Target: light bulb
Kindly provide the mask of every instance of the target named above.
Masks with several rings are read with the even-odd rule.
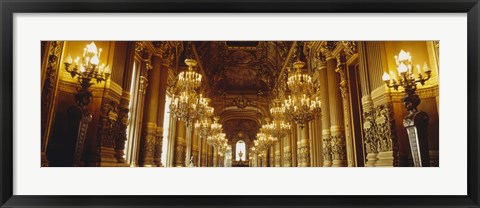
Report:
[[[98,58],[95,54],[95,57],[94,55],[90,61],[91,64],[96,66],[97,64],[98,66],[99,60]]]
[[[91,53],[95,55],[97,54],[97,48],[94,42],[91,42],[91,43],[87,45],[87,53]]]
[[[382,77],[383,81],[389,81],[390,79],[390,77],[387,72],[384,72],[383,76]]]
[[[406,73],[408,69],[406,65],[402,63],[400,63],[400,65],[398,67],[398,72],[401,74]]]
[[[68,55],[65,59],[64,63],[69,65],[72,64],[73,60],[70,54],[68,54]]]

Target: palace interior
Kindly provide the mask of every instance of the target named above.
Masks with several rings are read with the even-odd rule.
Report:
[[[414,167],[439,166],[439,115],[438,111],[439,85],[439,41],[42,41],[41,90],[41,167]]]

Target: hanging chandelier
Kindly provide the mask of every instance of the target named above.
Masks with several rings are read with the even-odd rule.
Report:
[[[224,143],[226,135],[223,132],[222,124],[218,123],[219,119],[219,117],[215,116],[214,119],[214,121],[210,126],[209,136],[207,136],[207,143],[215,147],[218,147]]]
[[[287,119],[294,122],[302,128],[304,127],[306,123],[316,118],[320,113],[320,101],[317,96],[313,99],[311,99],[314,90],[311,76],[302,68],[306,65],[300,58],[301,54],[301,44],[297,42],[298,50],[297,61],[293,63],[294,73],[289,75],[287,81],[287,85],[291,92],[287,99],[285,99],[282,105],[283,109],[279,110],[275,109],[275,113],[283,111]]]
[[[207,113],[211,112],[212,108],[208,106],[208,100],[201,94],[197,96],[197,94],[186,91],[183,91],[177,98],[174,94],[172,101],[170,105],[170,110],[172,115],[179,120],[184,121],[187,127],[192,124],[194,120],[199,119],[207,115]]]
[[[202,94],[198,94],[197,91],[201,84],[202,79],[202,75],[194,70],[197,63],[195,59],[188,58],[183,62],[188,66],[188,70],[179,73],[177,80],[176,91],[181,93],[178,96],[174,95],[172,101],[170,105],[170,109],[173,116],[179,120],[183,120],[188,128],[194,121],[208,115],[207,114],[213,112],[213,108],[208,106],[209,98],[204,98]],[[191,56],[191,42],[187,49],[187,57]]]
[[[211,118],[213,114],[214,108],[210,106],[207,106],[206,109],[205,116],[197,120],[196,121],[194,125],[194,129],[197,134],[202,138],[207,138],[208,135],[210,135],[211,127],[212,121],[211,123]],[[206,100],[209,101],[209,99]]]
[[[291,125],[289,123],[282,120],[273,120],[273,121],[267,124],[262,126],[263,130],[267,135],[271,135],[274,138],[281,139],[287,136],[291,129]]]
[[[257,138],[254,142],[257,147],[258,150],[262,151],[267,149],[274,145],[278,140],[276,136],[275,138],[271,133],[272,133],[273,126],[267,123],[267,124],[262,125],[258,134],[257,132]]]

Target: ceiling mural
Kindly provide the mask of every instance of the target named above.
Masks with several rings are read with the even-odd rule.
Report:
[[[229,120],[224,123],[223,127],[226,134],[227,139],[232,139],[232,138],[241,136],[250,139],[254,139],[259,130],[259,126],[257,122],[253,120],[245,119],[237,119],[233,120]]]
[[[261,92],[264,94],[269,94],[274,86],[276,78],[288,52],[291,42],[267,41],[204,41],[195,43],[196,50],[204,68],[209,84],[213,89],[213,94],[257,94]]]

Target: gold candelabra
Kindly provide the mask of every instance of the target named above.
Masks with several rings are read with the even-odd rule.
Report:
[[[77,77],[79,83],[81,87],[79,88],[77,93],[75,96],[76,103],[83,109],[90,103],[92,96],[90,89],[89,91],[90,86],[94,84],[91,80],[95,80],[97,84],[98,83],[105,81],[110,77],[111,71],[109,67],[99,63],[102,51],[101,47],[98,51],[94,42],[90,42],[84,49],[82,57],[76,57],[74,61],[69,53],[64,61],[65,68],[67,72],[71,73],[72,78]]]
[[[397,70],[400,75],[398,80],[395,71],[390,71],[392,78],[386,71],[383,76],[383,80],[388,87],[398,91],[400,86],[404,88],[405,94],[401,100],[404,104],[408,112],[404,117],[403,122],[404,127],[406,128],[413,160],[415,166],[419,167],[430,166],[427,130],[429,117],[427,113],[418,110],[417,107],[420,103],[420,98],[416,93],[417,83],[424,85],[426,81],[430,79],[431,71],[427,64],[424,64],[423,69],[418,65],[416,65],[417,76],[413,71],[412,62],[412,58],[409,52],[401,50],[398,56],[394,57],[396,62]]]
[[[401,50],[398,56],[394,57],[396,62],[398,74],[399,72],[400,76],[397,80],[397,77],[394,71],[390,71],[392,77],[386,72],[384,71],[383,80],[388,87],[398,91],[399,87],[403,87],[406,94],[402,99],[402,103],[403,102],[407,110],[411,113],[417,112],[417,107],[420,103],[420,99],[416,92],[417,87],[417,83],[424,85],[426,81],[430,79],[431,71],[427,64],[425,63],[422,70],[421,66],[416,64],[417,75],[416,79],[412,67],[412,58],[409,52],[405,52],[404,50]]]

